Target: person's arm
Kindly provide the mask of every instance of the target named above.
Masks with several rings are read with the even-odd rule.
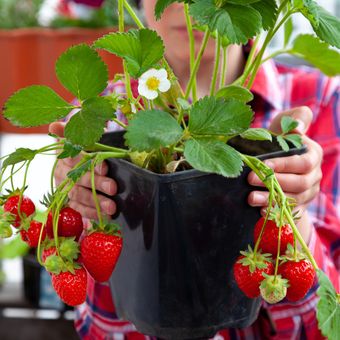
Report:
[[[283,113],[274,119],[271,125],[271,129],[278,132],[280,119],[283,114],[290,115],[295,119],[303,122],[300,127],[302,134],[309,130],[309,136],[303,134],[303,140],[308,148],[307,153],[301,156],[294,156],[283,158],[271,159],[267,162],[274,168],[276,175],[286,195],[296,198],[298,208],[302,213],[302,217],[298,223],[299,229],[310,248],[319,266],[331,279],[336,288],[339,289],[340,237],[340,118],[339,88],[321,105],[318,114],[313,117],[312,112],[307,107],[297,108]],[[254,206],[265,206],[267,201],[267,193],[253,191],[248,198],[249,203]],[[255,185],[262,185],[252,172],[248,179],[249,183]]]

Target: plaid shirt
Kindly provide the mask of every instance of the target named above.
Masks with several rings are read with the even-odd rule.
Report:
[[[309,206],[310,218],[314,226],[309,246],[319,266],[331,279],[337,290],[339,290],[340,250],[340,100],[340,78],[329,79],[315,70],[304,66],[300,67],[289,67],[275,64],[271,61],[265,63],[259,71],[252,90],[255,95],[253,106],[255,113],[254,127],[268,127],[275,114],[287,109],[304,105],[309,106],[315,115],[307,135],[323,146],[324,156],[322,167],[323,177],[319,194]],[[304,299],[295,303],[284,301],[274,305],[264,303],[257,321],[250,327],[243,329],[229,329],[218,332],[215,336],[214,340],[233,339],[323,339],[318,329],[315,310],[317,302],[316,290],[317,281]],[[117,318],[108,283],[101,284],[95,282],[89,277],[87,302],[77,308],[76,329],[82,339],[94,340],[111,339],[117,340],[124,339],[154,339],[137,332],[132,324]],[[122,83],[109,85],[104,95],[113,92],[125,92]],[[109,130],[118,129],[115,123],[109,123]],[[136,82],[132,87],[136,92]]]

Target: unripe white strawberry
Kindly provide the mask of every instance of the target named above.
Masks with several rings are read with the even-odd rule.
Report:
[[[281,275],[273,276],[275,275],[268,275],[264,274],[265,278],[261,283],[260,288],[260,292],[263,299],[267,302],[271,304],[275,304],[284,299],[287,293],[288,281],[288,280],[282,278]]]

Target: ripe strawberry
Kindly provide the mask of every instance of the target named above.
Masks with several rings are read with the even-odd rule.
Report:
[[[238,286],[245,295],[250,298],[254,298],[260,296],[260,291],[259,287],[264,278],[263,274],[271,275],[274,271],[274,267],[267,254],[257,253],[255,258],[253,252],[249,246],[249,251],[241,251],[242,256],[239,256],[233,267],[234,276]]]
[[[288,280],[282,278],[280,274],[275,277],[275,275],[268,275],[264,274],[265,278],[261,283],[260,288],[260,292],[263,299],[267,302],[271,304],[274,304],[284,299],[287,293]]]
[[[13,195],[8,197],[3,207],[5,212],[9,213],[14,215],[14,221],[12,221],[12,225],[17,228],[19,227],[21,223],[21,219],[18,212],[18,206],[20,198],[20,194],[15,194]],[[31,199],[25,196],[23,196],[21,202],[20,208],[20,212],[23,218],[29,217],[31,215],[35,212],[35,206]]]
[[[83,223],[81,214],[77,211],[69,207],[66,207],[60,210],[58,224],[58,236],[67,237],[75,237],[78,241],[83,230]],[[52,213],[50,212],[47,218],[46,225],[47,235],[51,238],[53,238],[53,222]]]
[[[107,234],[101,231],[96,231],[85,236],[81,241],[80,248],[82,262],[89,273],[97,282],[104,282],[109,279],[114,269],[120,255],[122,248],[122,238],[119,233],[113,234]]]
[[[75,306],[81,304],[85,301],[86,297],[87,281],[87,274],[84,268],[80,267],[79,269],[75,269],[75,275],[68,271],[57,274],[52,274],[52,284],[56,292],[63,302],[70,306]]]
[[[43,224],[37,221],[33,220],[30,223],[28,230],[22,229],[20,232],[22,240],[26,242],[30,247],[38,247],[40,232],[43,225]],[[42,236],[41,241],[43,241],[46,237],[46,229],[44,228],[42,232]]]
[[[52,255],[56,255],[56,247],[54,246],[52,246],[48,248],[44,248],[42,252],[42,262],[44,263],[48,257]]]
[[[260,242],[259,247],[264,253],[269,253],[276,257],[277,253],[278,246],[279,232],[279,228],[274,220],[270,220],[268,219]],[[287,248],[287,244],[294,244],[294,237],[292,229],[290,225],[286,224],[281,227],[280,254],[284,254]],[[265,220],[262,216],[258,221],[255,226],[254,233],[254,239],[256,243],[260,235],[261,230]]]
[[[292,260],[287,261],[282,263],[278,268],[278,272],[283,278],[287,279],[289,283],[289,287],[287,291],[287,299],[292,302],[298,301],[304,297],[312,286],[316,273],[314,268],[309,260],[305,259],[298,258],[296,261]]]

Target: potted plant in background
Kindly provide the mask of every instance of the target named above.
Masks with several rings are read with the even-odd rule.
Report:
[[[75,305],[85,300],[87,271],[96,281],[106,281],[116,266],[110,281],[118,313],[133,322],[140,331],[166,338],[208,337],[224,327],[238,327],[248,325],[255,319],[259,306],[258,295],[272,303],[291,295],[281,258],[285,249],[295,260],[301,255],[296,246],[301,245],[308,268],[309,279],[313,280],[316,272],[320,283],[318,313],[319,326],[324,335],[332,339],[337,336],[337,321],[340,313],[339,296],[326,276],[318,267],[295,224],[294,202],[285,196],[272,170],[260,160],[274,155],[270,152],[303,152],[300,136],[292,133],[298,123],[287,117],[281,120],[282,134],[276,135],[267,130],[250,128],[253,113],[248,103],[254,97],[249,90],[263,61],[265,49],[279,28],[288,22],[285,42],[290,40],[289,18],[299,11],[310,21],[317,36],[300,35],[288,46],[275,53],[290,53],[304,58],[329,75],[340,74],[340,55],[329,46],[339,47],[339,20],[325,11],[315,1],[265,1],[235,1],[231,4],[223,1],[185,1],[184,7],[191,44],[193,39],[190,15],[205,33],[200,51],[195,59],[191,48],[191,75],[184,93],[164,56],[164,48],[161,38],[153,31],[145,28],[126,1],[119,0],[119,31],[99,38],[91,47],[83,44],[71,48],[61,55],[56,64],[56,73],[60,82],[80,101],[71,105],[46,86],[33,86],[17,91],[5,104],[4,116],[14,124],[25,127],[47,124],[65,117],[73,110],[77,110],[66,125],[64,138],[36,150],[21,147],[3,160],[2,184],[12,179],[16,172],[23,168],[26,173],[36,155],[59,151],[58,159],[82,155],[81,159],[58,187],[51,182],[51,194],[46,200],[48,220],[38,228],[39,235],[38,260],[51,272],[54,287],[66,303]],[[62,213],[69,192],[87,171],[91,171],[93,199],[96,203],[98,219],[85,234],[78,246],[81,229],[70,234],[64,227]],[[109,160],[111,174],[119,181],[119,192],[117,196],[118,214],[113,221],[105,221],[101,214],[94,181],[94,167],[104,160]],[[216,82],[220,63],[224,66],[228,44],[245,44],[251,37],[255,40],[242,76],[229,86]],[[254,242],[252,234],[260,212],[243,204],[249,190],[244,179],[250,168],[255,172],[269,191],[268,210]],[[198,100],[195,92],[196,75],[203,52],[210,37],[216,40],[216,57],[210,95]],[[119,77],[125,84],[126,93],[104,97],[100,95],[108,84],[107,68],[95,49],[103,49],[123,58],[124,74]],[[34,212],[24,212],[26,180],[12,196],[16,201],[15,210],[7,209],[6,222],[26,232]],[[277,222],[277,252],[270,256],[260,253],[261,239],[273,221]],[[239,268],[249,275],[261,271],[255,293],[247,291],[239,280]],[[115,122],[127,131],[116,135],[103,134],[107,120]],[[124,7],[135,21],[139,29],[124,31]],[[291,231],[291,246],[281,248],[283,229],[287,223]],[[167,6],[175,1],[157,0],[155,16],[159,17]],[[261,150],[252,154],[244,140],[257,141]],[[130,78],[138,79],[138,93],[133,94]],[[123,121],[114,115],[118,108],[125,115]],[[261,30],[265,30],[263,46],[258,45]],[[209,215],[204,207],[212,207],[211,200],[217,208]],[[226,70],[223,66],[221,78],[225,79]],[[63,280],[70,280],[71,285],[65,286]],[[82,263],[77,263],[80,252]],[[103,245],[96,250],[95,243]],[[254,249],[245,250],[254,243]]]
[[[59,83],[53,72],[51,72],[58,57],[64,50],[73,45],[81,43],[91,43],[99,37],[117,29],[117,17],[115,9],[117,0],[105,0],[101,8],[90,8],[84,15],[84,9],[77,11],[76,3],[71,9],[60,8],[62,2],[58,1],[28,0],[23,1],[13,0],[3,0],[0,5],[0,51],[7,51],[0,56],[0,72],[6,81],[2,85],[2,90],[0,96],[0,103],[2,107],[6,99],[10,94],[22,87],[35,84],[42,84],[50,86],[58,93],[68,100],[73,98]],[[28,129],[22,129],[14,127],[1,117],[0,123],[2,132],[27,133],[44,132],[48,131],[46,126]],[[104,52],[101,55],[108,65],[110,78],[122,70],[120,59],[113,55]],[[69,7],[73,2],[68,2]]]

